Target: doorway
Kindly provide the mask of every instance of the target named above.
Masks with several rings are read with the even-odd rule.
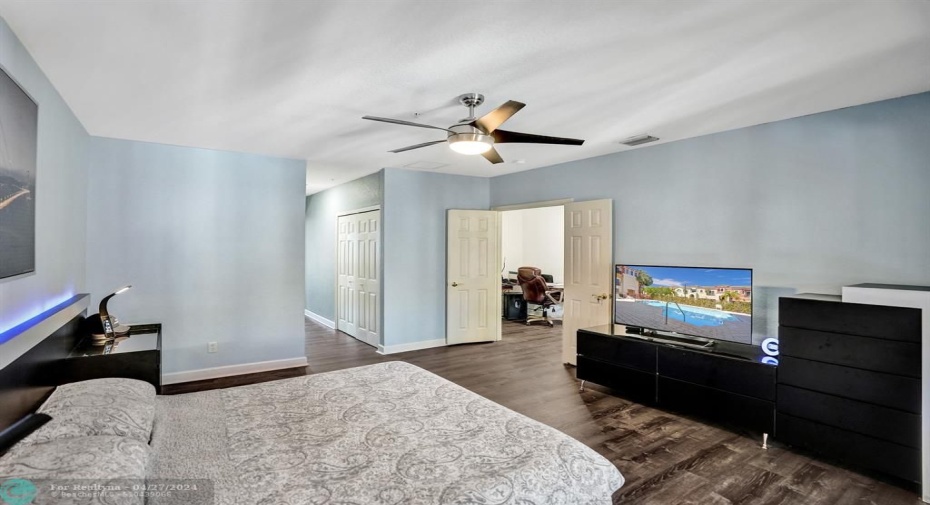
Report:
[[[611,315],[610,299],[613,253],[613,201],[608,199],[575,202],[571,200],[558,200],[494,208],[499,212],[546,207],[561,206],[563,210],[562,230],[563,256],[563,289],[561,295],[562,322],[561,329],[563,363],[575,365],[577,352],[576,335],[578,329],[610,324]]]
[[[380,209],[337,216],[337,273],[336,310],[337,316],[336,329],[376,348],[380,342],[380,290],[381,265],[380,242]]]
[[[500,340],[502,336],[502,308],[509,265],[517,268],[530,265],[515,265],[519,260],[510,257],[504,265],[499,239],[503,238],[498,227],[501,212],[544,207],[562,207],[563,285],[561,300],[563,315],[561,328],[562,342],[562,363],[576,364],[576,333],[578,329],[610,324],[611,314],[610,294],[611,290],[613,234],[612,199],[575,202],[564,200],[500,207],[487,211],[449,209],[448,214],[446,279],[447,283],[446,344]],[[463,282],[464,276],[473,276],[472,280]],[[469,254],[457,254],[456,251],[469,251]],[[481,324],[464,324],[475,320]],[[558,265],[549,268],[558,272]],[[496,313],[496,321],[489,318]]]
[[[561,298],[564,279],[564,204],[501,211],[502,305],[503,309],[502,338],[561,338],[563,309]],[[523,289],[518,280],[518,270],[521,266],[538,268],[546,284],[544,300],[545,305],[527,302]]]

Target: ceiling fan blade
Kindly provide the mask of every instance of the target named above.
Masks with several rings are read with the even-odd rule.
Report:
[[[419,127],[424,128],[435,129],[445,131],[452,133],[452,131],[445,128],[428,125],[417,123],[396,119],[379,117],[369,116],[363,116],[362,119],[377,121],[402,125]]]
[[[497,129],[497,128],[525,106],[525,104],[517,101],[510,100],[473,122],[473,124],[487,133],[490,133]]]
[[[405,147],[389,151],[393,153],[398,153],[420,148],[446,142],[446,140],[438,140]]]
[[[496,130],[491,134],[494,138],[496,143],[525,143],[548,144],[575,145],[582,145],[585,140],[547,136],[501,130]]]
[[[483,157],[489,161],[493,164],[503,163],[503,160],[495,148],[491,147],[491,149],[483,153],[481,153]]]

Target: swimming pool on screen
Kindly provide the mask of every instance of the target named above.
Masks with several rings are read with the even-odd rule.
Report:
[[[664,309],[662,315],[669,318],[696,326],[720,326],[729,321],[735,321],[738,319],[733,315],[724,311],[706,308],[653,300],[644,302],[647,305]]]

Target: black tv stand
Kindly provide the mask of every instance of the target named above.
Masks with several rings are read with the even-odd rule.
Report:
[[[623,326],[603,326],[578,330],[577,378],[612,388],[612,393],[640,403],[705,418],[735,428],[765,435],[774,433],[776,367],[762,361],[767,357],[759,347],[717,340],[705,348],[702,342],[678,336],[631,333]]]

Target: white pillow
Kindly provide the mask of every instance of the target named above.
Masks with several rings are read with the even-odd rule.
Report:
[[[122,378],[107,378],[84,381],[59,386],[37,411],[50,415],[53,419],[16,445],[41,443],[64,438],[111,435],[131,438],[147,444],[150,439],[154,420],[155,398],[155,388],[147,382]]]

